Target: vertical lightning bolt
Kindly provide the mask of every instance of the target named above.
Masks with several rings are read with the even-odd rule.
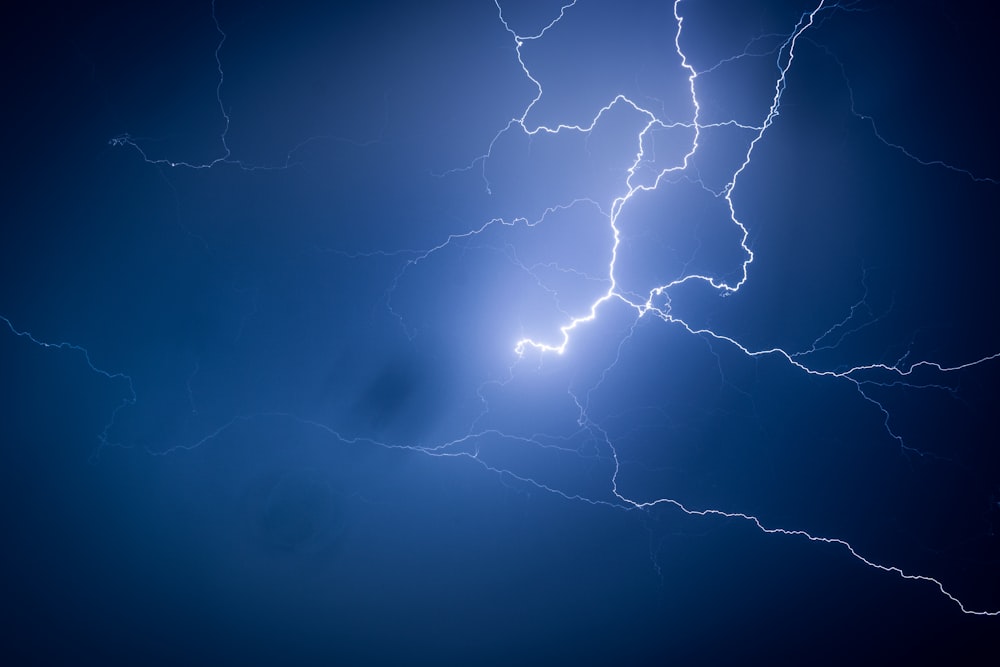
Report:
[[[804,378],[846,386],[866,409],[876,412],[886,435],[905,456],[921,460],[936,456],[910,444],[901,433],[881,389],[924,389],[950,391],[963,372],[998,364],[1000,351],[955,363],[913,358],[907,350],[889,363],[883,360],[824,366],[818,359],[878,319],[867,306],[868,275],[862,280],[865,293],[841,321],[833,323],[803,349],[753,345],[725,328],[709,326],[674,305],[680,292],[696,286],[716,297],[736,297],[754,278],[755,256],[751,240],[752,227],[735,198],[780,118],[783,100],[800,51],[826,19],[836,14],[860,11],[860,4],[817,1],[795,19],[767,56],[774,58],[773,87],[767,88],[766,107],[757,119],[706,120],[703,78],[730,62],[751,56],[753,43],[740,54],[699,70],[686,49],[686,1],[674,0],[670,30],[677,65],[683,72],[686,87],[679,92],[691,114],[682,120],[672,119],[640,96],[616,94],[585,122],[544,123],[534,120],[546,98],[546,80],[532,64],[531,49],[562,29],[586,0],[574,0],[561,6],[541,28],[526,34],[518,29],[500,0],[495,0],[496,19],[513,44],[513,58],[532,94],[516,115],[469,154],[485,151],[466,165],[440,174],[443,179],[471,172],[493,197],[496,188],[489,169],[503,151],[503,141],[518,137],[537,142],[566,137],[589,138],[623,110],[639,120],[626,148],[630,158],[614,182],[618,189],[605,200],[590,196],[547,202],[540,212],[485,217],[420,248],[336,251],[350,261],[385,259],[395,262],[384,296],[388,309],[412,339],[415,335],[397,301],[407,279],[449,251],[462,251],[479,241],[532,281],[554,301],[559,324],[550,329],[531,321],[521,327],[531,334],[511,338],[501,378],[477,379],[478,412],[464,422],[457,436],[422,444],[354,434],[321,420],[279,409],[228,415],[200,437],[151,452],[159,457],[205,446],[237,424],[263,419],[288,420],[313,428],[344,445],[404,450],[432,457],[471,462],[510,485],[552,494],[568,501],[611,507],[626,512],[651,513],[667,507],[695,517],[723,517],[748,523],[764,534],[786,536],[841,549],[864,566],[936,588],[967,615],[999,616],[1000,609],[980,609],[966,603],[939,578],[917,573],[872,557],[846,539],[790,527],[776,527],[764,515],[702,506],[663,494],[650,494],[631,489],[623,474],[623,448],[611,433],[608,416],[596,416],[591,398],[615,372],[643,320],[703,342],[717,358],[731,354],[754,361],[772,359]],[[739,258],[724,271],[684,270],[671,279],[637,289],[624,286],[631,266],[622,241],[631,216],[644,199],[680,183],[696,187],[723,206],[735,246],[730,255]],[[534,360],[540,368],[551,354],[572,366],[574,350],[585,348],[580,339],[599,327],[614,306],[628,313],[624,334],[601,342],[610,355],[596,376],[565,391],[576,421],[567,432],[523,434],[488,422],[499,410],[492,397],[513,386]],[[498,242],[496,237],[514,230],[529,235],[550,226],[554,219],[583,212],[600,217],[607,245],[598,252],[609,261],[596,272],[521,259],[515,242]],[[265,168],[235,158],[229,144],[231,117],[224,99],[224,46],[227,38],[212,1],[212,18],[218,38],[213,55],[218,75],[215,97],[222,120],[219,156],[204,162],[154,156],[140,140],[126,133],[113,137],[109,144],[135,150],[143,164],[200,171],[223,167],[247,170],[286,170],[295,164],[298,148],[317,139],[364,144],[336,137],[311,137],[289,150],[286,157]],[[582,460],[601,471],[602,492],[582,491],[510,461],[509,452],[527,451]],[[864,123],[881,146],[926,169],[943,169],[984,187],[997,186],[996,180],[943,161],[922,157],[902,144],[890,141],[872,116],[860,111],[843,65],[829,48],[819,45],[842,71],[853,116]],[[725,130],[740,133],[739,156],[719,187],[702,176],[697,166],[708,132]],[[81,355],[91,370],[107,379],[126,383],[127,391],[98,438],[105,447],[119,411],[137,402],[131,376],[96,367],[86,349],[72,343],[47,343],[0,316],[10,333],[45,349],[69,349]],[[582,305],[559,306],[559,289],[547,287],[542,270],[570,274],[595,292]],[[656,154],[656,134],[683,130],[686,143],[667,158]],[[201,368],[196,365],[186,384],[191,413],[197,413],[191,381]]]
[[[676,23],[673,42],[681,67],[686,71],[692,116],[686,123],[668,122],[657,117],[654,111],[621,94],[599,110],[588,124],[533,125],[529,117],[544,96],[543,83],[533,74],[523,52],[526,45],[543,39],[576,7],[576,0],[561,7],[557,16],[536,33],[527,35],[517,32],[505,18],[502,4],[496,0],[499,21],[512,38],[518,65],[537,92],[518,117],[511,120],[490,142],[488,151],[471,163],[481,167],[487,191],[492,191],[486,168],[501,137],[516,130],[529,137],[567,133],[590,134],[614,107],[626,105],[647,119],[635,138],[636,154],[627,171],[624,191],[610,202],[606,215],[612,241],[606,277],[607,288],[583,312],[570,317],[550,340],[525,337],[515,342],[514,351],[521,358],[530,348],[544,353],[564,354],[570,346],[575,332],[596,320],[605,304],[616,300],[632,310],[636,321],[649,315],[685,330],[688,334],[727,344],[749,358],[776,356],[804,374],[852,383],[863,400],[873,405],[882,415],[886,431],[904,451],[921,457],[925,454],[907,445],[893,429],[891,412],[867,390],[872,386],[944,387],[931,381],[908,381],[918,371],[928,370],[943,376],[1000,360],[1000,352],[954,365],[945,365],[929,360],[912,361],[907,353],[895,363],[870,363],[834,370],[814,368],[806,363],[809,355],[822,347],[835,347],[851,332],[853,316],[865,300],[854,306],[846,319],[830,327],[805,351],[788,351],[782,348],[752,349],[727,334],[690,324],[671,309],[671,292],[685,283],[703,283],[724,297],[738,292],[748,280],[755,255],[748,244],[749,230],[740,219],[733,197],[741,178],[753,161],[755,151],[777,120],[798,44],[826,13],[857,10],[857,4],[829,3],[823,0],[801,15],[793,30],[783,38],[776,51],[776,77],[769,107],[761,122],[751,125],[733,120],[703,124],[698,91],[699,74],[683,50],[684,18],[681,0],[674,1],[673,12]],[[744,257],[734,280],[701,273],[687,273],[669,282],[651,287],[643,301],[619,290],[621,231],[620,222],[635,199],[664,185],[668,178],[679,175],[692,179],[714,195],[725,200],[730,222],[738,231],[740,249]],[[573,397],[580,411],[579,422],[596,432],[607,447],[615,463],[611,483],[614,498],[626,508],[646,509],[669,504],[690,516],[719,516],[748,521],[764,533],[802,537],[810,541],[839,546],[865,565],[906,579],[931,583],[966,614],[1000,616],[1000,610],[970,609],[934,577],[909,573],[896,566],[882,564],[865,557],[846,540],[815,535],[803,530],[768,527],[759,517],[740,512],[692,508],[671,497],[640,500],[619,487],[620,459],[615,445],[588,416],[586,405]],[[720,191],[711,191],[691,169],[692,160],[699,152],[702,130],[729,126],[753,133],[744,156]],[[693,138],[678,163],[662,168],[651,182],[642,182],[637,174],[648,158],[646,153],[654,130],[680,127],[693,129]],[[904,147],[884,139],[872,117],[857,112],[853,92],[849,85],[852,114],[869,124],[873,134],[884,145],[927,167],[942,167],[965,175],[978,182],[997,183],[994,179],[981,177],[942,161],[921,159]],[[461,237],[483,233],[490,225],[528,222],[523,218],[512,222],[494,220],[464,235],[453,236],[406,265],[422,260]],[[526,480],[548,491],[555,491],[540,483]],[[557,491],[563,497],[580,499]],[[543,224],[544,216],[532,224]]]

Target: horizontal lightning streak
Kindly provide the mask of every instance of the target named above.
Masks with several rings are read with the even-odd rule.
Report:
[[[803,538],[808,541],[841,547],[853,558],[865,565],[883,572],[894,574],[905,580],[925,582],[933,585],[965,614],[980,616],[1000,616],[1000,610],[981,610],[969,608],[939,580],[930,576],[908,573],[900,567],[878,563],[864,556],[844,539],[815,535],[804,530],[769,527],[756,516],[741,512],[731,512],[715,509],[692,509],[676,499],[665,498],[643,501],[632,499],[619,492],[616,481],[612,480],[613,500],[596,499],[576,493],[569,493],[526,475],[520,474],[492,465],[481,457],[479,440],[492,438],[538,446],[545,446],[534,437],[512,436],[496,429],[490,429],[468,434],[438,445],[426,447],[386,443],[369,438],[346,436],[324,423],[285,412],[267,412],[235,417],[204,437],[191,444],[174,446],[162,451],[146,450],[153,456],[163,456],[196,449],[220,437],[235,426],[261,419],[282,419],[319,430],[342,444],[350,446],[373,446],[391,450],[404,450],[438,458],[461,459],[471,461],[503,479],[507,478],[568,501],[629,511],[643,511],[666,505],[673,507],[690,516],[713,517],[742,520],[751,523],[764,534]],[[616,477],[619,463],[617,454],[612,446]]]

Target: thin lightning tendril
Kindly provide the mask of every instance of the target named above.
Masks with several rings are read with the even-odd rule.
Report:
[[[672,5],[676,27],[673,42],[681,66],[686,72],[692,112],[689,122],[664,122],[653,112],[624,95],[617,95],[585,125],[530,126],[528,118],[544,95],[542,83],[533,75],[522,51],[526,44],[544,39],[577,4],[578,0],[562,5],[557,16],[533,35],[521,35],[507,22],[500,0],[494,0],[499,21],[512,38],[517,62],[536,92],[519,117],[511,119],[491,140],[486,153],[454,172],[480,168],[488,194],[492,189],[485,169],[499,140],[508,132],[520,131],[527,135],[591,132],[613,108],[627,105],[646,120],[635,139],[637,149],[625,180],[625,189],[606,210],[597,202],[586,198],[547,208],[536,220],[521,217],[510,220],[495,218],[464,232],[456,233],[424,251],[407,250],[341,253],[349,257],[407,257],[385,294],[389,308],[406,327],[402,315],[393,311],[390,297],[408,270],[453,244],[475,237],[498,225],[531,227],[544,223],[548,215],[580,205],[594,205],[607,219],[612,241],[606,275],[597,277],[608,286],[581,314],[570,317],[552,341],[526,337],[515,342],[514,351],[520,361],[528,351],[563,354],[570,348],[575,331],[596,320],[602,307],[614,300],[633,310],[635,317],[629,332],[618,342],[617,356],[581,398],[570,392],[578,410],[578,426],[605,447],[612,469],[609,481],[611,495],[605,500],[563,490],[532,477],[490,463],[481,456],[482,446],[493,443],[545,448],[580,454],[568,441],[546,435],[514,436],[495,429],[477,430],[478,418],[463,436],[432,446],[386,443],[375,439],[344,436],[329,425],[282,411],[235,416],[199,440],[148,453],[163,456],[204,446],[238,425],[257,419],[285,419],[320,430],[344,445],[413,450],[429,456],[472,460],[507,483],[511,481],[572,501],[638,512],[669,505],[690,516],[731,518],[748,522],[764,534],[789,536],[840,547],[864,565],[909,580],[931,583],[966,615],[999,616],[1000,610],[971,609],[947,589],[941,580],[870,560],[844,539],[815,535],[804,530],[773,527],[753,514],[690,507],[673,498],[636,499],[619,487],[620,455],[608,434],[588,416],[589,397],[617,364],[640,319],[649,315],[707,341],[728,345],[748,357],[777,357],[804,374],[852,383],[861,397],[880,411],[886,432],[908,453],[922,457],[926,454],[908,446],[892,427],[890,411],[867,391],[868,387],[900,386],[949,390],[947,386],[911,380],[919,369],[945,375],[997,361],[1000,352],[959,364],[947,365],[928,360],[910,361],[907,354],[894,363],[870,363],[832,370],[812,367],[807,362],[811,353],[837,347],[843,340],[872,323],[874,318],[855,325],[856,314],[866,307],[867,290],[845,318],[819,335],[808,349],[790,352],[781,348],[751,349],[728,334],[692,325],[671,312],[670,291],[686,283],[701,282],[723,296],[736,294],[749,278],[754,255],[748,242],[749,230],[740,219],[732,197],[758,146],[779,116],[783,92],[796,57],[797,46],[824,15],[837,11],[857,11],[854,5],[829,4],[823,0],[802,16],[777,49],[777,75],[768,112],[759,124],[730,121],[702,124],[697,78],[737,58],[760,55],[752,52],[756,39],[740,54],[699,72],[689,61],[682,46],[684,21],[679,0]],[[692,180],[726,202],[731,223],[738,230],[743,257],[736,281],[699,273],[689,273],[651,289],[643,300],[620,291],[618,280],[621,216],[638,194],[655,190],[667,179],[678,175],[690,179],[691,161],[698,152],[702,129],[731,126],[754,133],[742,160],[720,191],[712,191],[697,178]],[[147,164],[201,170],[226,165],[248,170],[289,168],[298,145],[277,167],[258,167],[233,158],[228,139],[231,119],[223,100],[224,71],[221,54],[226,38],[212,2],[212,18],[219,37],[214,53],[218,74],[216,98],[224,123],[220,137],[222,154],[208,162],[198,163],[151,157],[133,136],[125,133],[109,140],[112,145],[131,147]],[[690,145],[677,164],[661,169],[651,183],[638,183],[638,169],[648,163],[647,148],[653,131],[682,127],[694,132]],[[128,391],[98,437],[104,447],[119,411],[137,402],[131,376],[107,371],[95,365],[87,349],[71,343],[50,343],[16,327],[7,317],[0,317],[14,335],[44,348],[72,350],[82,354],[90,369],[109,380],[125,380]],[[983,177],[941,161],[921,159],[906,148],[885,138],[873,118],[858,111],[849,83],[851,113],[866,123],[879,142],[923,166],[944,168],[983,183],[998,184],[996,179]],[[535,267],[522,265],[511,248],[511,259],[532,275]],[[481,387],[484,414],[490,410]],[[845,67],[837,61],[846,82]]]
[[[308,145],[323,141],[365,147],[381,142],[381,138],[361,140],[335,135],[312,136],[300,142],[288,151],[283,161],[268,165],[255,164],[241,159],[234,158],[229,143],[229,135],[232,119],[223,99],[225,76],[221,53],[228,36],[222,27],[216,9],[216,0],[211,1],[211,14],[214,28],[219,38],[213,53],[218,75],[215,91],[215,97],[223,122],[223,128],[219,136],[222,154],[206,162],[192,162],[165,158],[151,157],[142,146],[142,139],[133,136],[129,133],[122,133],[108,140],[108,144],[115,147],[128,147],[136,151],[147,164],[164,167],[205,170],[222,165],[234,166],[244,171],[279,171],[288,169],[298,164],[297,154]]]
[[[109,441],[109,434],[114,425],[120,411],[136,403],[137,397],[132,377],[124,373],[108,371],[94,364],[90,352],[82,346],[68,342],[61,342],[55,343],[41,340],[29,331],[20,330],[6,317],[0,314],[0,319],[16,337],[25,339],[41,348],[59,350],[71,350],[83,355],[84,360],[91,371],[109,380],[120,380],[125,382],[127,386],[127,394],[118,405],[114,408],[102,430],[98,435],[99,447],[91,454],[91,459],[95,460],[103,448],[110,446],[120,446]]]

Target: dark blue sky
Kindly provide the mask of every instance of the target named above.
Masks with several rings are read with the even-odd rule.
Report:
[[[0,574],[6,652],[15,664],[792,664],[915,658],[960,664],[996,664],[998,629],[1000,608],[1000,457],[995,420],[1000,343],[994,268],[1000,195],[994,35],[975,3],[887,2],[608,2],[446,2],[377,4],[207,0],[89,8],[38,2],[3,27],[5,232],[0,248],[0,382],[4,397],[0,479],[5,539]]]

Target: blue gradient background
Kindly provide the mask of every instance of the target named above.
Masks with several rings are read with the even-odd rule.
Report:
[[[547,215],[545,209],[588,197],[609,207],[634,156],[642,118],[619,105],[588,135],[497,134],[536,95],[491,1],[371,4],[219,1],[230,160],[207,169],[148,164],[161,159],[208,165],[224,154],[210,2],[103,4],[99,9],[44,2],[3,27],[4,241],[0,244],[4,652],[13,664],[769,664],[918,659],[996,664],[998,619],[963,615],[935,586],[868,567],[838,546],[764,533],[746,520],[688,516],[669,505],[626,511],[611,493],[613,443],[621,464],[617,489],[629,498],[756,515],[766,525],[848,540],[868,560],[939,579],[969,610],[1000,610],[1000,455],[995,360],[957,373],[920,372],[909,383],[940,388],[865,385],[908,450],[886,432],[883,414],[851,382],[805,374],[777,356],[749,358],[736,348],[608,302],[560,356],[529,350],[520,360],[512,347],[523,336],[557,343],[559,328],[606,290],[611,231],[597,207],[583,202]],[[995,355],[998,185],[993,29],[974,3],[861,2],[824,15],[799,43],[778,116],[755,151],[732,197],[755,254],[747,284],[726,299],[701,284],[672,291],[673,314],[755,349],[804,350],[858,305],[847,329],[859,330],[806,359],[812,369],[928,360],[952,366]],[[675,48],[671,3],[580,1],[544,38],[521,50],[544,91],[528,124],[588,124],[603,106],[622,93],[667,121],[692,118],[689,88]],[[738,281],[742,253],[723,201],[693,182],[719,191],[746,153],[746,136],[724,128],[705,133],[688,175],[634,200],[620,220],[619,289],[634,296],[691,271]],[[733,119],[758,125],[774,94],[776,48],[813,5],[801,2],[684,2],[682,44],[693,68],[705,70],[740,53],[751,53],[698,78],[703,124]],[[559,2],[502,3],[512,30],[533,34],[559,14]],[[657,133],[651,173],[683,155],[691,130]],[[127,132],[136,148],[107,142]],[[65,341],[90,352],[40,346]]]

